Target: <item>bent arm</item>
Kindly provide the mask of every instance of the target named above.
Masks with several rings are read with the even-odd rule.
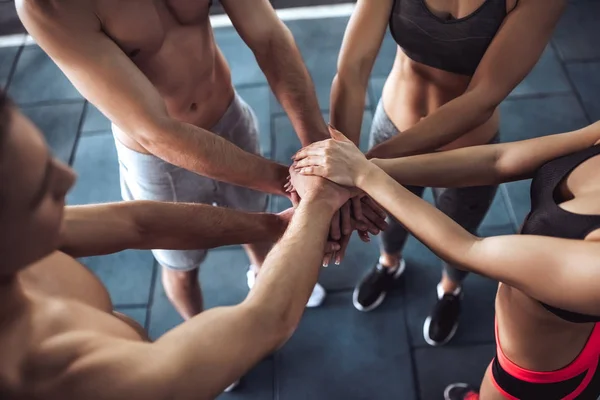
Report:
[[[360,141],[361,127],[369,77],[384,37],[393,4],[393,0],[359,0],[346,28],[338,60],[337,73],[333,81],[331,90],[330,115],[331,124],[358,146]]]
[[[495,184],[528,178],[543,164],[555,158],[585,149],[592,146],[600,141],[600,121],[575,131],[536,138],[522,141],[498,144],[476,146],[434,153],[390,159],[373,159],[372,161],[394,179],[404,185],[413,185],[429,187],[463,187]]]
[[[275,242],[282,236],[287,224],[279,215],[263,213],[251,213],[199,204],[171,203],[147,201],[129,201],[104,204],[66,207],[61,235],[61,251],[75,257],[80,257],[109,254],[128,249],[171,249],[175,250],[206,249],[229,245],[251,243],[258,241]]]
[[[26,28],[81,93],[104,113],[108,118],[149,152],[170,163],[208,177],[270,193],[283,194],[283,187],[287,173],[286,167],[244,151],[221,137],[199,127],[169,117],[165,103],[155,87],[121,49],[103,31],[99,20],[86,2],[72,2],[57,9],[51,4],[41,6],[31,1],[22,0],[17,5],[18,13]]]
[[[577,312],[600,315],[600,243],[581,240],[573,240],[527,235],[512,235],[482,238],[472,235],[438,209],[413,194],[395,181],[375,166],[368,179],[361,181],[360,187],[394,216],[417,238],[442,259],[467,271],[474,272],[512,286],[534,298],[554,306]]]
[[[550,38],[553,30],[566,4],[564,0],[549,1],[543,0],[522,0],[506,18],[478,66],[465,93],[444,105],[409,129],[405,130],[389,140],[373,148],[368,154],[370,158],[391,158],[430,152],[450,143],[489,120],[497,107],[534,67]]]
[[[268,0],[224,0],[222,3],[234,26],[244,41],[252,50],[260,67],[264,73],[274,94],[288,115],[303,146],[329,137],[328,129],[322,116],[312,80],[303,62],[302,57],[289,30],[279,18]]]
[[[263,265],[260,278],[244,302],[236,306],[215,308],[202,313],[167,333],[153,344],[139,344],[111,339],[93,342],[85,341],[84,355],[78,354],[54,385],[54,390],[65,398],[84,398],[92,400],[142,398],[152,400],[175,399],[213,399],[262,359],[284,343],[296,328],[318,276],[330,221],[335,209],[326,201],[304,199],[298,208],[283,238],[269,254]],[[302,260],[301,264],[290,265],[290,260]],[[74,339],[65,344],[73,347]]]

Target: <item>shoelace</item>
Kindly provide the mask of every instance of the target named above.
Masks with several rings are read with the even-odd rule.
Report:
[[[463,400],[479,400],[479,394],[473,391],[469,391],[465,396]]]

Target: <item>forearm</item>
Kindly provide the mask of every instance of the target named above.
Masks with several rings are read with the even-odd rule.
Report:
[[[289,117],[302,145],[306,146],[314,142],[329,138],[328,129],[322,116],[311,77],[306,68],[292,36],[288,29],[282,25],[282,29],[273,34],[263,49],[255,51],[257,60],[266,77],[273,92]]]
[[[234,144],[217,135],[198,127],[185,123],[169,119],[161,128],[160,132],[147,139],[142,138],[141,143],[149,151],[158,157],[173,164],[207,177],[265,192],[281,195],[285,194],[283,188],[288,174],[287,167],[243,150]]]
[[[280,241],[270,252],[261,269],[260,278],[247,298],[246,303],[255,305],[274,319],[286,321],[286,325],[293,326],[299,321],[319,274],[331,220],[335,211],[325,200],[311,201],[303,198],[286,232]]]
[[[320,202],[306,204],[308,200],[302,200],[283,238],[269,254],[261,269],[260,277],[245,301],[238,306],[214,308],[202,313],[164,335],[156,342],[154,351],[164,355],[163,363],[168,374],[166,381],[171,383],[168,393],[174,398],[214,398],[230,383],[241,376],[256,363],[283,344],[293,332],[305,308],[306,303],[317,280],[330,221],[334,211],[331,207]]]
[[[501,145],[483,145],[447,151],[389,159],[374,159],[370,161],[379,167],[392,178],[403,185],[411,185],[429,187],[464,187],[497,184],[509,178],[502,175],[497,167],[497,163],[501,153]]]
[[[142,201],[133,203],[130,207],[133,218],[140,233],[139,249],[171,249],[175,250],[206,249],[230,245],[260,242],[276,242],[283,234],[287,225],[285,221],[275,214],[265,213],[250,213],[231,209],[200,204],[170,203]],[[126,202],[125,206],[132,202]]]
[[[479,126],[491,118],[495,109],[493,102],[485,100],[478,90],[469,91],[444,105],[428,116],[422,119],[412,127],[400,133],[394,137],[376,146],[367,153],[367,158],[392,158],[418,154],[432,152],[450,143]]]
[[[366,83],[361,82],[358,78],[351,80],[343,77],[338,74],[333,81],[331,92],[330,117],[331,124],[340,131],[357,146],[359,147],[364,106],[365,106]]]
[[[372,166],[372,171],[359,184],[359,188],[363,190],[399,221],[412,234],[442,259],[452,264],[461,265],[467,264],[465,257],[471,247],[479,240],[476,236],[472,235],[438,209],[401,186],[379,168]]]
[[[251,213],[199,204],[171,203],[147,201],[131,201],[109,204],[67,207],[64,220],[61,250],[75,257],[109,254],[128,249],[171,249],[175,250],[206,249],[229,245],[251,243],[257,241],[277,241],[285,230],[286,224],[278,215],[263,213]]]

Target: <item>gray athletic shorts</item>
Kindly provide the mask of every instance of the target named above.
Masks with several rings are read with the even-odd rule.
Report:
[[[173,165],[153,155],[139,153],[124,146],[119,140],[115,139],[120,167],[121,194],[124,200],[149,200],[169,202],[192,202],[243,210],[250,212],[264,212],[267,205],[267,194],[249,189],[213,180]],[[260,155],[257,119],[253,111],[236,93],[232,102],[218,123],[210,131],[228,140],[248,152]],[[197,268],[206,256],[207,250],[153,250],[154,256],[161,265],[177,271],[188,271]]]

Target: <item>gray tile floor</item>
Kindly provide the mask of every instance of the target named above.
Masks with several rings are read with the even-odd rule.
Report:
[[[222,395],[222,399],[376,399],[441,399],[444,386],[456,380],[478,383],[493,353],[493,313],[494,283],[477,276],[467,277],[461,325],[453,342],[443,348],[428,348],[422,337],[422,323],[435,299],[434,288],[440,274],[439,260],[415,239],[409,239],[406,252],[409,269],[386,303],[376,311],[366,314],[355,311],[351,304],[351,289],[364,271],[375,263],[377,255],[376,243],[366,245],[354,240],[344,265],[323,270],[320,281],[331,293],[322,308],[307,311],[298,331],[284,348],[262,362],[245,378],[243,386],[234,394]],[[71,163],[79,174],[79,180],[68,199],[69,204],[115,201],[120,199],[116,155],[108,121],[92,106],[86,102],[37,46],[22,48],[0,48],[0,85],[7,85],[10,95],[43,130],[52,148],[61,159]],[[534,70],[500,107],[503,115],[501,130],[503,141],[513,141],[581,127],[600,118],[600,48],[597,44],[600,28],[595,19],[600,7],[596,0],[580,0],[571,3],[544,55]],[[106,283],[118,309],[132,316],[146,327],[154,339],[182,321],[166,299],[153,258],[148,251],[126,251],[112,256],[90,258],[83,261]],[[261,129],[261,147],[265,156],[286,162],[299,145],[288,119],[271,93],[252,55],[232,28],[217,29],[216,38],[230,63],[236,88],[257,112]],[[326,20],[294,21],[289,23],[315,82],[324,114],[328,108],[329,87],[336,68],[336,59],[347,17]],[[208,307],[238,303],[247,294],[244,271],[249,260],[238,246],[212,250],[200,273]],[[518,182],[502,186],[481,228],[483,235],[515,233],[529,208],[528,182]],[[363,127],[364,149],[372,115],[394,56],[394,42],[387,36],[371,78]],[[269,207],[274,211],[287,208],[287,201],[274,197]]]

